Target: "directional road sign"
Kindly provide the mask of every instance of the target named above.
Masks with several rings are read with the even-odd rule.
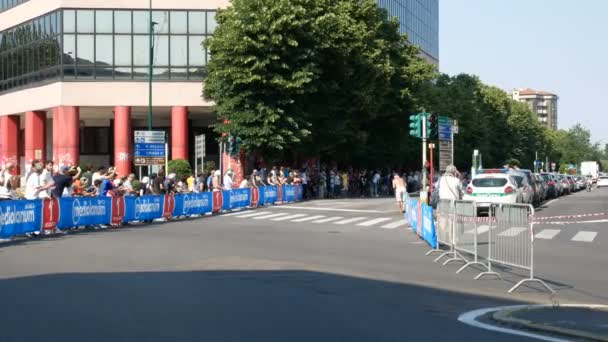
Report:
[[[134,163],[136,166],[157,165],[161,165],[165,163],[166,152],[165,145],[165,131],[134,131]]]

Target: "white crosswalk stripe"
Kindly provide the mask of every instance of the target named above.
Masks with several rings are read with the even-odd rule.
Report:
[[[295,215],[290,215],[277,218],[271,219],[273,221],[283,221],[298,218],[305,216],[308,216],[305,214],[293,214]]]
[[[325,223],[334,221],[339,220],[345,218],[343,217],[328,217],[330,218],[319,219],[321,220],[312,221],[312,223]]]
[[[499,234],[498,235],[498,236],[509,237],[514,237],[529,229],[522,227],[513,227],[506,230]]]
[[[477,234],[483,234],[489,231],[489,225],[481,225],[477,227]],[[475,230],[476,229],[471,229],[467,231],[466,230],[465,234],[473,234]]]
[[[259,220],[262,219],[268,219],[283,216],[289,215],[286,213],[274,213],[276,214],[272,214],[266,215],[253,217],[253,219]]]
[[[363,222],[357,224],[358,226],[362,226],[367,227],[371,226],[387,221],[391,220],[391,218],[377,218],[375,219]]]
[[[382,228],[389,229],[394,229],[403,226],[404,226],[408,223],[404,220],[400,220],[382,226]]]
[[[574,241],[583,242],[592,242],[595,238],[597,234],[597,232],[584,231],[580,231],[570,240]]]
[[[323,215],[316,215],[314,216],[310,216],[298,219],[293,220],[290,222],[304,222],[321,219],[326,217]]]
[[[334,223],[334,224],[343,225],[350,223],[357,222],[355,221],[360,221],[368,218],[366,217],[353,217],[355,218],[351,218],[335,222]]]
[[[543,239],[550,240],[554,238],[556,236],[561,232],[561,229],[543,229],[543,230],[536,234],[535,233],[535,238],[539,239]]]
[[[267,211],[263,211],[261,212],[250,212],[238,213],[237,215],[233,215],[236,217],[241,218],[249,218],[257,216],[266,215],[272,213]]]

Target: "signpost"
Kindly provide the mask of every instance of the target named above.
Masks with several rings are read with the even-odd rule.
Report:
[[[439,116],[439,132],[438,136],[439,142],[439,155],[440,153],[439,167],[441,171],[445,171],[448,165],[454,164],[454,135],[458,133],[458,123],[457,121],[445,116]]]
[[[134,162],[135,166],[165,165],[166,156],[167,158],[165,131],[134,131]]]
[[[195,177],[198,177],[199,171],[199,165],[204,169],[204,160],[206,152],[205,150],[206,146],[206,140],[205,142],[206,137],[203,133],[202,135],[197,135],[195,138]],[[200,164],[199,163],[199,158],[200,160]]]

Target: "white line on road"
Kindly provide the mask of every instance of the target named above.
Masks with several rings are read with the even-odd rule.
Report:
[[[377,218],[372,220],[371,220],[357,224],[358,226],[362,226],[367,227],[380,223],[391,220],[391,218]]]
[[[506,306],[504,307],[499,307],[475,310],[461,314],[458,318],[459,321],[465,324],[479,328],[502,333],[533,338],[553,342],[566,342],[569,340],[554,338],[512,329],[499,327],[477,321],[478,318],[495,311],[506,309],[515,309],[523,307],[521,306]]]
[[[353,217],[355,218],[351,218],[335,222],[334,224],[343,225],[350,223],[357,222],[355,221],[360,221],[368,218],[366,217]]]
[[[311,221],[314,223],[325,223],[342,219],[345,217],[328,217],[330,218],[320,219],[322,220]]]
[[[271,219],[273,221],[281,221],[293,219],[298,218],[305,216],[307,215],[305,214],[293,214],[295,215],[290,215],[277,218]]]
[[[394,229],[403,226],[404,226],[408,223],[404,220],[399,220],[382,226],[382,228],[389,229]]]
[[[373,210],[351,209],[329,208],[310,207],[300,206],[283,206],[280,208],[285,209],[300,209],[305,210],[326,211],[348,212],[370,213],[382,213],[395,212],[393,211],[383,211]]]
[[[552,199],[554,200],[550,200],[550,201],[545,203],[544,206],[548,206],[553,203],[559,200],[560,199]]]
[[[266,215],[271,213],[272,212],[263,211],[262,212],[248,213],[239,213],[239,215],[235,215],[235,217],[242,218],[248,218],[256,216]],[[222,215],[225,216],[231,216],[230,214],[228,215]]]
[[[550,240],[552,239],[562,231],[559,229],[543,229],[543,230],[535,235],[535,238],[541,239],[545,239]]]
[[[323,218],[326,217],[323,215],[318,215],[314,216],[310,216],[294,220],[290,221],[293,222],[303,222],[310,221]]]
[[[518,235],[527,230],[527,228],[521,227],[513,227],[506,230],[499,234],[497,235],[499,236],[514,237]]]
[[[289,215],[286,213],[280,213],[276,214],[276,213],[274,214],[265,215],[261,216],[254,217],[252,218],[257,220],[261,219],[268,219],[283,216]]]
[[[592,242],[595,238],[597,234],[597,232],[584,231],[580,231],[570,240],[574,241],[585,242]]]
[[[489,225],[481,225],[477,227],[477,233],[479,234],[483,234],[489,231]],[[465,232],[467,234],[473,234],[475,229],[471,229]]]

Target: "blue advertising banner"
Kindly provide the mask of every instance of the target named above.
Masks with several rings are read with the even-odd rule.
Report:
[[[437,239],[436,235],[435,224],[433,214],[433,210],[431,206],[422,203],[422,222],[421,237],[433,248],[437,248]]]
[[[260,187],[259,190],[260,197],[259,202],[260,205],[265,205],[274,204],[278,199],[278,194],[277,187],[275,186],[267,186],[263,187]]]
[[[125,197],[125,208],[126,206],[124,222],[135,221],[140,221],[151,220],[163,217],[165,196],[161,195],[156,195],[158,196]]]
[[[297,199],[296,198],[295,186],[291,185],[284,185],[283,188],[283,195],[282,202],[285,203],[289,202],[293,202]]]
[[[173,212],[173,216],[180,216],[201,215],[212,212],[212,192],[204,192],[202,193],[197,193],[179,194],[175,195],[175,206]]]
[[[229,210],[233,209],[249,207],[251,200],[251,190],[248,188],[241,189],[236,189],[225,191],[223,191],[223,203],[222,210]]]
[[[57,228],[68,228],[82,226],[87,226],[103,224],[110,224],[111,220],[111,215],[112,201],[111,197],[63,197],[59,199],[60,206],[60,213],[59,220],[57,224]]]
[[[302,185],[297,185],[296,187],[295,185],[296,195],[296,201],[302,201],[303,199],[303,192]]]
[[[415,232],[417,233],[418,225],[418,215],[417,211],[418,205],[418,200],[412,199],[410,202],[410,213],[411,229]]]
[[[42,202],[39,200],[20,200],[18,201],[4,201],[0,202],[0,237],[5,239],[17,235],[22,235],[28,233],[39,231],[41,229],[42,221]]]

